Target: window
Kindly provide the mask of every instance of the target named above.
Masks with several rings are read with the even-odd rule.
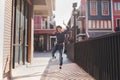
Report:
[[[120,31],[120,19],[117,19],[116,22],[116,31]]]
[[[90,1],[90,15],[97,15],[97,1]]]
[[[114,10],[120,10],[120,2],[114,2]]]
[[[54,27],[51,23],[50,25],[50,29],[53,29]]]
[[[117,10],[117,4],[118,3],[114,2],[114,10]]]
[[[41,20],[42,20],[41,16],[37,15],[39,16],[35,15],[37,16],[34,16],[34,29],[41,29]]]
[[[120,29],[120,19],[117,19],[117,27],[119,27]]]
[[[28,20],[27,22],[28,18],[27,16],[30,15],[26,12],[28,12],[28,4],[26,0],[14,0],[15,2],[15,6],[13,6],[14,8],[14,30],[13,34],[14,32],[13,39],[14,37],[13,42],[13,68],[14,68],[19,64],[24,64],[26,62],[27,56],[23,56],[26,55],[27,55],[27,47],[24,45],[28,45]]]
[[[102,1],[102,6],[101,4],[102,8],[102,15],[109,15],[109,2],[107,1]]]

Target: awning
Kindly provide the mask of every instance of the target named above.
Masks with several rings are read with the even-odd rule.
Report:
[[[55,31],[56,30],[34,30],[34,34],[53,34]]]

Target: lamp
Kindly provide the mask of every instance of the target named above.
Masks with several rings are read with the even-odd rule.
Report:
[[[76,21],[76,17],[78,13],[77,9],[76,11],[77,3],[73,3],[73,10],[74,22],[74,43],[76,43],[76,36],[77,32]]]

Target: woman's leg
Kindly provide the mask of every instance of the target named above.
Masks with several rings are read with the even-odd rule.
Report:
[[[63,45],[60,45],[58,51],[59,49],[59,58],[60,64],[59,62],[60,68],[60,70],[63,63],[63,59],[62,55],[63,51]]]
[[[55,53],[57,50],[57,45],[55,45],[52,50],[52,57],[55,57]]]

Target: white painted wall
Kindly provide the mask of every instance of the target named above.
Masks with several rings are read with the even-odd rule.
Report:
[[[5,5],[5,0],[0,0],[0,80],[4,79],[3,78],[3,71],[2,73],[3,69],[2,71],[3,61],[3,47],[4,33],[4,19]]]

